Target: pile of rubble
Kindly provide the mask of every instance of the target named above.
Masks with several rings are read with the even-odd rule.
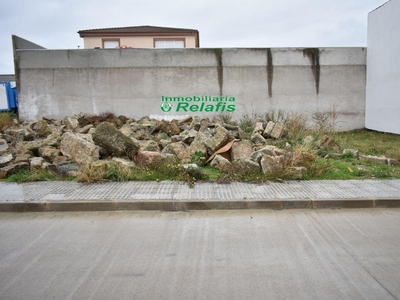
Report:
[[[190,163],[194,154],[203,154],[205,158],[204,163],[209,162],[219,170],[228,172],[238,168],[250,172],[261,171],[265,174],[290,169],[296,178],[301,178],[314,161],[313,155],[305,153],[295,154],[271,145],[270,141],[286,134],[284,124],[270,122],[266,123],[258,122],[250,139],[245,139],[246,135],[238,126],[227,124],[217,118],[210,119],[197,117],[189,117],[182,120],[160,121],[146,117],[136,121],[122,116],[114,119],[112,123],[106,122],[87,124],[87,116],[81,114],[73,117],[66,117],[62,121],[45,118],[35,122],[15,122],[14,126],[3,129],[0,139],[0,178],[4,178],[17,171],[26,169],[35,170],[45,169],[53,173],[74,176],[93,168],[107,168],[111,163],[131,167],[148,167],[154,159],[175,156],[182,164]]]

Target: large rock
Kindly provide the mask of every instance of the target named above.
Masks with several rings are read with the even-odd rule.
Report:
[[[242,173],[252,174],[260,172],[260,165],[257,163],[249,159],[241,157],[237,159],[232,162],[232,165]]]
[[[47,161],[52,162],[61,154],[60,150],[56,148],[52,147],[41,147],[43,148],[39,148],[39,152],[40,156],[47,160]]]
[[[233,161],[238,159],[241,158],[248,158],[251,154],[253,151],[253,145],[251,141],[247,140],[243,140],[241,141],[237,141],[233,143],[231,150],[231,156]]]
[[[276,123],[270,135],[272,137],[277,139],[282,137],[280,136],[284,135],[283,134],[285,126],[283,123]]]
[[[212,153],[213,153],[223,146],[223,145],[227,143],[229,139],[229,133],[227,129],[220,125],[217,125],[215,129],[214,133],[211,138],[205,140],[205,145],[211,154]]]
[[[258,150],[253,152],[249,155],[249,159],[257,163],[260,163],[261,158],[265,155],[273,156],[282,155],[284,152],[284,150],[278,148],[278,147],[270,145],[268,145]]]
[[[185,162],[190,161],[190,155],[189,148],[185,143],[181,142],[175,142],[177,143],[172,143],[167,146],[163,149],[162,154],[172,154],[176,156],[179,160]]]
[[[270,120],[267,124],[263,133],[263,136],[266,138],[271,137],[271,134],[275,126],[275,122],[271,121]]]
[[[198,133],[198,132],[193,129],[191,129],[188,133],[184,135],[184,137],[182,141],[188,145],[192,145],[191,144],[194,140]]]
[[[136,164],[141,167],[148,168],[154,160],[154,159],[159,158],[161,157],[161,153],[157,152],[149,151],[139,151],[135,159]]]
[[[157,143],[158,142],[156,142],[152,140],[146,140],[142,141],[138,141],[140,147],[139,151],[160,151],[160,149]]]
[[[283,166],[281,163],[281,161],[280,156],[263,155],[260,162],[263,173],[267,175],[280,173],[281,172],[283,171]]]
[[[266,142],[265,138],[259,133],[253,133],[251,136],[251,142],[253,142],[255,144],[265,144]]]
[[[205,154],[207,154],[208,150],[207,152],[206,142],[208,139],[212,139],[212,135],[209,131],[206,131],[202,132],[198,132],[193,141],[190,145],[189,149],[190,155],[192,155],[197,152],[201,152]]]
[[[218,154],[214,158],[211,162],[210,165],[219,170],[222,172],[231,172],[233,169],[231,162],[222,156]]]
[[[66,125],[67,129],[72,130],[76,129],[79,126],[79,122],[77,118],[71,117],[65,117],[63,121],[63,124]]]
[[[62,154],[71,159],[77,162],[80,166],[84,167],[88,167],[92,162],[99,159],[99,148],[94,144],[84,139],[80,135],[69,132],[66,132],[62,137],[60,148]]]
[[[65,161],[58,164],[52,164],[48,166],[48,170],[55,175],[64,176],[75,176],[81,172],[82,172],[82,168],[81,167],[77,162],[69,161]],[[92,162],[91,162],[84,168],[88,168]]]
[[[264,155],[261,159],[260,163],[263,173],[267,175],[272,174],[278,174],[284,172],[290,165],[292,158],[292,153],[287,152],[286,154],[274,156],[268,155]]]
[[[106,122],[102,122],[104,123],[99,124],[96,130],[93,134],[93,140],[95,144],[103,148],[112,155],[119,157],[123,157],[126,156],[132,159],[137,153],[139,149],[139,144],[134,142],[132,139],[126,136],[115,128],[113,124]]]
[[[45,162],[44,158],[40,157],[33,157],[30,162],[30,168],[32,171],[41,170]]]
[[[0,156],[0,167],[2,167],[6,165],[12,161],[13,159],[13,155],[11,154],[5,154]]]
[[[157,128],[159,131],[167,133],[170,136],[179,135],[180,131],[181,131],[177,124],[163,120],[158,124]]]
[[[48,123],[44,120],[40,120],[33,125],[32,129],[40,136],[45,136],[48,131]]]
[[[123,158],[114,157],[112,160],[112,163],[119,168],[124,169],[130,169],[135,167],[137,165],[133,162],[135,161],[125,159]]]
[[[9,148],[6,140],[2,139],[0,139],[0,155],[6,152],[8,149]]]

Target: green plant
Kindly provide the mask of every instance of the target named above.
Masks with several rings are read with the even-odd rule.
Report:
[[[267,122],[271,121],[277,123],[286,123],[290,117],[290,115],[286,112],[285,111],[280,109],[276,111],[274,109],[266,113],[265,114],[265,121]]]
[[[325,111],[317,111],[313,112],[311,117],[314,123],[314,130],[318,132],[323,134],[328,133],[334,133],[335,131],[335,127],[337,123],[338,114],[336,105],[332,105],[329,110]]]
[[[198,165],[199,166],[201,166],[202,165],[204,160],[206,157],[206,156],[203,152],[199,151],[196,151],[191,157],[191,163],[194,163]]]
[[[22,170],[13,174],[12,174],[3,181],[10,182],[25,182],[44,181],[59,179],[52,174],[47,171],[43,170],[38,171]]]
[[[13,125],[13,119],[17,118],[16,117],[14,113],[10,112],[0,112],[0,132],[1,132],[4,130],[2,129]]]

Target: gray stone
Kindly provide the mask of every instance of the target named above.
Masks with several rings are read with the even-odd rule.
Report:
[[[270,135],[273,138],[277,139],[281,138],[282,134],[283,134],[284,128],[285,127],[283,123],[276,123]]]
[[[199,166],[197,164],[193,163],[191,164],[185,164],[181,165],[182,169],[186,170],[191,169],[199,169]]]
[[[6,140],[2,139],[0,139],[0,155],[6,152],[8,149],[9,148]]]
[[[29,160],[33,155],[29,153],[24,153],[26,154],[18,154],[15,159],[14,162],[15,163],[28,162]]]
[[[374,163],[387,164],[388,164],[388,159],[384,156],[379,156],[381,157],[376,156],[366,155],[361,155],[359,156],[361,160],[366,160]]]
[[[201,124],[201,118],[199,116],[195,116],[192,121],[190,125],[190,129],[192,129],[198,131],[200,130]]]
[[[70,132],[66,132],[62,137],[60,148],[61,153],[70,159],[75,161],[83,167],[87,167],[94,161],[99,160],[99,148],[94,144],[84,139],[78,135]]]
[[[190,161],[190,155],[188,146],[185,143],[181,142],[175,142],[177,143],[172,143],[168,145],[163,149],[161,153],[164,154],[172,154],[176,156],[181,162]]]
[[[253,150],[253,145],[251,141],[247,140],[243,140],[239,141],[235,141],[232,145],[231,150],[231,156],[233,161],[238,159],[241,158],[247,158],[252,154]]]
[[[233,161],[232,164],[239,172],[248,174],[252,174],[260,172],[261,169],[259,164],[249,159],[245,158],[241,157],[243,158],[239,158]]]
[[[275,126],[275,122],[271,121],[269,121],[266,126],[265,131],[264,129],[263,135],[265,138],[270,137],[271,137],[272,132]]]
[[[198,133],[198,132],[193,129],[192,129],[185,135],[184,136],[184,137],[182,141],[188,145],[192,145],[191,144],[194,140]]]
[[[171,137],[171,142],[179,142],[183,141],[184,137],[183,135],[174,135],[172,136]]]
[[[210,132],[206,131],[203,132],[198,132],[192,143],[190,144],[189,149],[190,155],[192,155],[197,152],[201,152],[205,154],[209,153],[205,144],[208,139],[212,139],[212,135]],[[212,154],[211,152],[210,155]]]
[[[307,170],[305,167],[290,167],[289,170],[290,174],[292,179],[299,180],[303,179],[304,175],[306,174]]]
[[[281,161],[280,156],[275,156],[265,155],[263,156],[262,157],[260,163],[263,173],[267,175],[273,174],[277,174],[283,171],[283,166],[281,163]]]
[[[47,160],[47,161],[52,162],[54,161],[56,157],[58,157],[61,153],[59,149],[58,148],[50,147],[41,147],[40,149],[39,147],[39,152],[40,156]]]
[[[229,132],[223,126],[219,125],[217,125],[215,129],[215,131],[211,138],[205,141],[205,145],[210,152],[213,153],[223,146],[229,139]]]
[[[113,155],[119,157],[128,156],[126,157],[133,158],[139,150],[139,144],[134,142],[132,139],[126,136],[115,128],[113,124],[106,122],[102,122],[104,123],[99,124],[95,131],[93,135],[93,140],[95,144],[103,148],[108,152]]]
[[[135,167],[137,165],[131,160],[126,160],[128,159],[114,157],[113,159],[112,157],[112,163],[115,165],[119,168],[126,169],[130,169]]]
[[[283,154],[282,150],[275,146],[269,145],[266,146],[258,150],[253,152],[249,155],[249,159],[257,163],[260,163],[261,158],[265,155],[274,156],[272,157]],[[278,152],[279,154],[276,153]]]
[[[231,162],[222,156],[218,154],[217,154],[211,162],[210,165],[219,170],[222,172],[231,172],[233,169]]]
[[[134,134],[134,132],[129,124],[124,124],[119,130],[121,133],[128,137],[131,137],[132,134]]]
[[[13,155],[11,154],[5,154],[0,156],[0,167],[2,167],[6,165],[12,161],[13,159]]]
[[[251,138],[251,142],[253,142],[255,144],[265,144],[266,142],[265,138],[259,133],[256,133],[252,134]]]
[[[158,142],[156,142],[152,140],[146,140],[144,141],[138,141],[139,145],[140,146],[139,151],[156,151],[156,152],[160,151],[160,149],[157,143]]]
[[[161,157],[161,153],[152,151],[139,151],[136,156],[135,161],[138,166],[146,168],[149,167],[154,160]]]
[[[40,157],[32,157],[30,161],[30,169],[33,171],[42,169],[43,165],[44,161],[45,162],[44,158]]]
[[[263,122],[256,122],[254,127],[253,134],[258,133],[260,134],[264,132],[264,129]]]
[[[73,130],[79,126],[79,123],[77,118],[71,117],[65,117],[63,120],[63,124],[66,125],[67,129]]]
[[[44,120],[40,120],[33,125],[32,129],[40,136],[45,136],[48,131],[48,123]]]
[[[56,175],[63,176],[73,176],[78,175],[76,174],[82,171],[82,170],[81,166],[76,162],[68,161],[64,161],[57,165],[53,164],[49,165],[47,168],[50,172]],[[90,166],[91,162],[86,165],[86,168]]]
[[[159,131],[167,133],[170,136],[179,135],[179,134],[181,131],[177,124],[163,120],[158,124],[157,128]]]

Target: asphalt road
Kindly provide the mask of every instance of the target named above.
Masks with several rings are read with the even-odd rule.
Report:
[[[287,210],[168,212],[99,212],[65,213],[0,213],[0,299],[224,299],[400,299],[400,209],[343,209],[339,210]]]

